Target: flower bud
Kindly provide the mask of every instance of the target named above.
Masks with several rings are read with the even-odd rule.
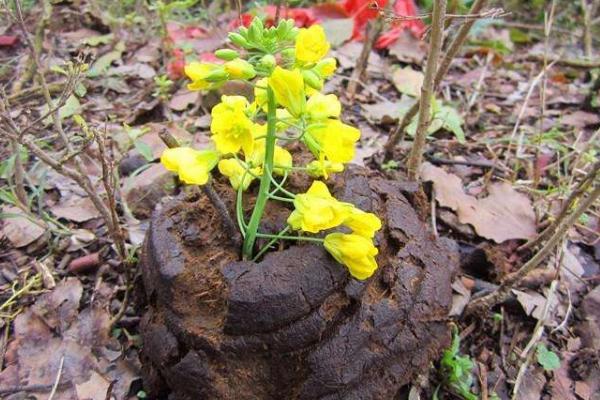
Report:
[[[302,73],[304,80],[305,83],[309,86],[317,90],[321,90],[323,86],[323,82],[320,78],[314,71],[310,70],[303,70]]]
[[[293,48],[288,48],[281,51],[281,55],[285,63],[294,63],[295,59],[295,48],[291,47]]]
[[[240,47],[247,48],[249,45],[247,40],[241,35],[237,33],[233,32],[234,33],[229,33],[229,40],[234,44]]]
[[[229,77],[229,73],[222,68],[217,68],[207,74],[204,78],[205,81],[214,83],[217,82],[221,82],[227,80]]]
[[[254,78],[256,76],[256,72],[254,68],[250,63],[245,60],[237,58],[224,64],[224,70],[229,74],[229,78],[233,79],[237,79],[246,80]]]
[[[239,57],[239,53],[236,51],[232,49],[217,49],[214,54],[218,58],[226,61],[230,61],[235,59]]]
[[[270,54],[267,54],[260,59],[259,66],[262,70],[263,69],[268,72],[271,72],[276,65],[276,60],[274,56]]]

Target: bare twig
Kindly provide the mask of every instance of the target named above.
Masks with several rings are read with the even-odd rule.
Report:
[[[358,82],[363,80],[363,77],[367,68],[369,57],[375,43],[383,30],[384,22],[380,14],[378,17],[368,23],[366,37],[360,54],[355,67],[352,73],[348,84],[347,91],[348,91],[347,95],[350,100],[354,98],[358,86]],[[386,5],[386,10],[389,10],[392,2],[388,2]]]
[[[50,394],[48,398],[48,400],[52,400],[57,391],[60,380],[61,379],[64,362],[64,355],[63,355],[60,360],[59,368],[57,374],[55,381]]]
[[[521,281],[526,275],[537,267],[549,254],[561,240],[563,240],[569,228],[573,226],[579,218],[600,196],[600,183],[596,183],[595,187],[589,195],[585,199],[581,201],[576,209],[557,226],[555,231],[542,248],[516,272],[508,275],[498,288],[497,290],[483,297],[477,299],[468,305],[465,311],[466,315],[482,312],[489,309],[497,304],[504,302],[509,296],[511,289]]]
[[[591,5],[588,5],[586,0],[581,0],[581,7],[583,12],[584,32],[584,47],[585,55],[588,60],[591,60],[593,55],[592,44],[591,21]]]
[[[219,195],[214,189],[210,180],[206,184],[201,186],[202,191],[206,195],[217,210],[223,223],[225,229],[230,237],[237,243],[241,243],[241,237],[239,232],[236,227],[236,225],[233,221],[225,203]],[[180,146],[176,138],[166,129],[162,129],[158,134],[165,145],[169,148],[175,148]]]
[[[586,192],[593,183],[600,171],[600,160],[593,164],[590,170],[581,180],[571,192],[564,204],[559,214],[553,222],[541,232],[538,236],[521,246],[518,250],[521,251],[534,248],[540,244],[554,232],[567,216],[570,209],[584,196]]]
[[[416,181],[418,178],[418,173],[423,157],[423,151],[426,141],[427,133],[431,120],[430,112],[439,55],[442,46],[444,21],[446,10],[447,0],[435,0],[433,6],[433,13],[431,27],[431,34],[429,51],[421,93],[419,108],[419,117],[414,140],[409,157],[407,167],[409,180]]]
[[[448,71],[452,61],[456,56],[466,40],[475,20],[467,20],[459,28],[457,33],[446,50],[436,73],[434,86],[436,90]],[[417,113],[419,109],[419,103],[415,102],[405,114],[390,136],[384,148],[386,161],[390,160],[393,156],[393,151],[403,133]],[[480,12],[485,5],[487,0],[475,0],[470,10],[470,14],[475,14]]]

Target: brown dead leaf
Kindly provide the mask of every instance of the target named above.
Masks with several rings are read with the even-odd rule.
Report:
[[[422,72],[413,70],[410,66],[403,68],[396,68],[392,75],[392,81],[397,90],[401,93],[414,97],[420,96],[421,89],[423,82],[424,78],[424,74]]]
[[[600,116],[598,113],[594,113],[578,110],[566,115],[560,119],[560,123],[563,125],[569,126],[580,129],[584,128],[589,125],[594,125],[600,123]]]
[[[517,192],[507,183],[494,183],[488,189],[489,195],[483,199],[478,199],[465,193],[460,179],[455,175],[447,173],[443,169],[428,163],[424,163],[421,170],[421,177],[426,181],[430,181],[434,183],[436,199],[442,207],[448,207],[456,212],[461,223],[472,225],[479,236],[501,243],[510,239],[528,239],[536,235],[536,220],[531,201],[524,195]]]
[[[96,305],[79,311],[80,302],[83,289],[81,282],[76,278],[69,278],[57,285],[53,291],[40,295],[33,306],[17,316],[14,322],[14,332],[13,339],[8,346],[6,358],[6,368],[0,372],[0,388],[26,385],[52,385],[57,377],[62,359],[61,385],[55,394],[53,400],[92,399],[105,399],[107,391],[106,382],[114,382],[112,393],[115,398],[124,399],[129,391],[131,383],[139,375],[136,361],[117,360],[121,353],[110,349],[119,348],[118,344],[109,334],[110,316],[106,310],[111,294],[111,288],[106,284],[101,284],[96,291]],[[47,399],[50,389],[30,394],[37,399]]]
[[[16,207],[12,206],[4,206],[1,210],[4,215],[2,218],[3,220],[2,236],[6,237],[10,241],[13,246],[17,248],[26,246],[34,242],[42,236],[46,230],[41,226],[35,223],[30,219],[26,215],[23,211]]]
[[[75,195],[71,195],[65,200],[51,207],[50,210],[56,217],[65,219],[76,222],[84,222],[95,218],[99,218],[100,214],[88,197],[80,197]]]
[[[405,63],[421,65],[426,53],[423,42],[415,38],[408,30],[404,30],[396,42],[389,48],[390,55],[394,56],[399,61]]]
[[[108,381],[102,376],[96,372],[92,370],[91,376],[89,380],[81,384],[76,384],[76,389],[78,400],[105,400],[106,398],[107,392],[110,386],[110,382]]]
[[[340,71],[352,69],[355,67],[363,47],[362,43],[354,41],[351,41],[331,52],[332,56],[338,60]],[[369,56],[367,67],[367,73],[370,74],[383,75],[383,70],[384,62],[381,56],[375,52],[373,50]]]
[[[554,371],[552,381],[550,384],[551,399],[574,400],[577,398],[574,393],[572,388],[573,380],[569,376],[569,364],[573,354],[564,351],[561,355],[561,367]]]
[[[185,110],[188,106],[192,105],[197,101],[199,96],[198,92],[190,91],[186,89],[183,89],[174,94],[169,102],[169,107],[176,111],[181,111]]]

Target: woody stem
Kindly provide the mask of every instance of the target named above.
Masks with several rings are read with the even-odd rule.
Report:
[[[270,86],[266,86],[268,107],[267,112],[267,131],[265,147],[265,157],[263,165],[264,170],[261,177],[259,189],[254,209],[247,227],[243,247],[243,257],[246,261],[251,259],[259,225],[271,190],[271,177],[273,170],[274,151],[276,139],[276,106],[274,94]]]

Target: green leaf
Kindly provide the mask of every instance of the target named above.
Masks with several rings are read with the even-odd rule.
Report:
[[[441,119],[443,128],[453,133],[457,139],[461,144],[465,142],[465,134],[462,128],[464,121],[460,115],[454,108],[447,106],[442,106],[439,111],[435,114],[435,118]]]
[[[73,115],[78,114],[81,110],[81,105],[77,97],[72,95],[66,99],[65,103],[59,110],[59,118],[62,120],[66,118],[72,117]],[[52,116],[49,116],[43,120],[44,124],[50,124],[52,121]],[[41,111],[43,114],[48,112],[49,108],[48,105],[44,105]]]
[[[120,59],[125,48],[124,42],[119,42],[115,47],[115,49],[99,57],[89,70],[87,76],[91,78],[97,77],[104,74],[109,68],[113,62]]]
[[[560,359],[557,354],[547,349],[546,345],[539,343],[536,349],[536,354],[538,363],[547,371],[551,371],[560,368]]]
[[[111,33],[109,34],[89,37],[82,40],[82,43],[89,46],[94,47],[98,46],[102,44],[108,44],[112,39],[113,41],[114,35]]]
[[[146,143],[139,140],[134,141],[134,146],[138,151],[148,162],[152,162],[154,159],[152,148]]]

